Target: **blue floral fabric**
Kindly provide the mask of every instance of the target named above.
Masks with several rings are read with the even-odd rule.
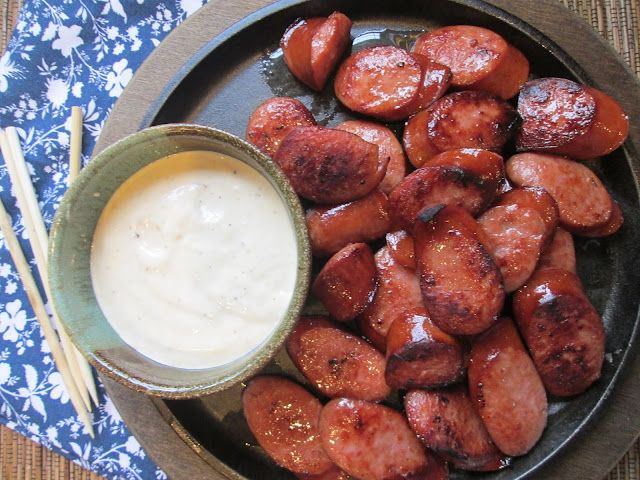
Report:
[[[78,105],[84,108],[83,162],[88,161],[96,140],[114,103],[143,61],[168,33],[203,4],[203,0],[26,0],[6,52],[0,59],[0,127],[13,126],[17,128],[47,226],[51,221],[67,184],[71,106]],[[0,420],[10,428],[108,478],[127,479],[163,479],[167,476],[152,463],[125,425],[113,404],[99,384],[101,403],[92,413],[96,439],[90,438],[75,413],[60,375],[56,369],[4,242],[4,238],[0,233]],[[34,264],[3,158],[0,167],[0,196],[11,217],[26,254]]]

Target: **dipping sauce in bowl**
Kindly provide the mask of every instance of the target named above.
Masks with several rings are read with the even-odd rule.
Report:
[[[150,163],[126,180],[115,192],[101,214],[93,238],[90,263],[92,284],[98,303],[110,325],[127,344],[150,359],[169,366],[190,369],[204,369],[225,364],[245,355],[267,339],[287,311],[294,291],[297,271],[297,252],[295,232],[285,204],[278,193],[265,177],[245,163],[226,155],[210,151],[189,151],[170,155]]]

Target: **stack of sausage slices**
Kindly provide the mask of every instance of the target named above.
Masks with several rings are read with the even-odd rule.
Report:
[[[263,102],[250,117],[246,137],[279,165],[308,206],[307,223],[314,256],[323,265],[312,286],[312,293],[323,303],[330,316],[301,317],[286,345],[289,356],[325,404],[301,385],[280,376],[259,376],[250,381],[243,394],[243,409],[250,428],[260,445],[277,463],[302,479],[447,479],[448,467],[474,471],[493,471],[508,466],[510,457],[526,454],[540,438],[547,421],[547,394],[569,398],[582,392],[600,377],[605,341],[602,319],[589,301],[577,275],[572,234],[597,238],[615,233],[623,223],[621,210],[596,175],[579,160],[603,156],[620,146],[627,134],[629,120],[616,102],[600,91],[559,77],[529,80],[529,63],[523,54],[499,35],[484,28],[457,25],[421,34],[411,52],[390,45],[366,48],[346,58],[337,69],[334,88],[338,100],[352,112],[384,122],[407,120],[401,142],[384,124],[366,120],[347,121],[333,128],[318,127],[312,114],[297,99],[278,97]],[[288,28],[281,41],[285,61],[294,76],[314,90],[321,90],[350,43],[351,20],[337,11],[326,18],[301,19]],[[397,389],[404,404],[403,412],[380,403]],[[505,161],[500,154],[507,142],[519,152]],[[374,255],[368,243],[387,241]],[[517,96],[517,108],[506,101]],[[409,173],[405,152],[414,169]]]

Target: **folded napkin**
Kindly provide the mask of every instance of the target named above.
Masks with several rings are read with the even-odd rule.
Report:
[[[168,33],[202,5],[202,0],[26,0],[6,52],[0,59],[0,127],[17,126],[45,221],[49,225],[67,185],[71,106],[78,105],[84,108],[83,161],[88,161],[96,140],[114,103],[145,58]],[[129,431],[112,403],[99,384],[100,406],[94,409],[93,419],[96,438],[92,441],[77,417],[24,292],[19,278],[0,233],[0,420],[10,428],[108,478],[137,479],[163,479],[167,476],[151,462]],[[0,195],[11,217],[28,259],[33,260],[4,161],[0,165]]]

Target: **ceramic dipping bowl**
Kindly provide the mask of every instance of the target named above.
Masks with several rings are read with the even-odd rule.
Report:
[[[256,373],[276,354],[291,331],[306,300],[311,266],[311,256],[303,209],[296,194],[285,176],[276,164],[250,144],[226,132],[202,126],[173,124],[152,127],[133,134],[112,145],[97,155],[81,173],[63,198],[53,222],[49,248],[49,276],[53,306],[75,345],[98,371],[133,389],[144,393],[173,399],[194,397],[209,394],[231,387]],[[144,356],[125,343],[109,324],[97,302],[92,285],[90,270],[90,257],[94,230],[105,206],[116,190],[137,171],[154,161],[169,155],[194,150],[214,151],[236,158],[257,170],[271,183],[283,200],[295,230],[297,249],[297,276],[291,301],[285,314],[267,339],[253,350],[228,364],[206,369],[190,370],[163,365]]]

